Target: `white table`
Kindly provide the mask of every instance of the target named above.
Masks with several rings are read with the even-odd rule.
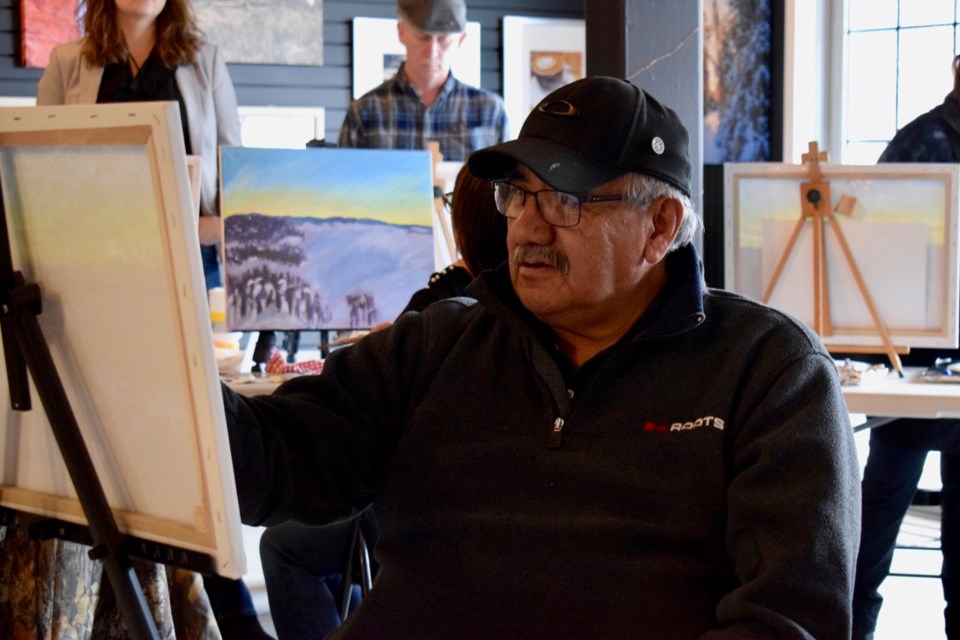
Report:
[[[902,379],[893,371],[882,377],[866,374],[859,385],[842,387],[849,412],[872,416],[926,418],[960,418],[960,383],[939,383],[917,382],[916,378],[923,369],[918,367],[906,367]]]
[[[271,394],[283,381],[292,377],[296,377],[297,374],[271,375],[249,374],[245,375],[222,377],[221,380],[230,388],[240,394],[247,396]]]

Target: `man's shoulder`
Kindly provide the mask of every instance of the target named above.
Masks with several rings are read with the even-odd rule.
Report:
[[[726,290],[708,288],[704,295],[704,309],[708,319],[717,319],[740,332],[749,332],[756,336],[777,334],[801,344],[819,349],[820,340],[816,333],[805,323],[788,313],[749,297]]]
[[[960,120],[957,108],[945,103],[919,116],[901,128],[887,146],[879,158],[879,162],[952,162],[960,159],[957,154],[960,149]]]

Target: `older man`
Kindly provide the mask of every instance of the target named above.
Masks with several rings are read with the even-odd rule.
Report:
[[[406,51],[406,59],[396,75],[351,104],[342,125],[338,142],[343,147],[427,149],[430,141],[438,141],[444,160],[463,161],[473,151],[503,141],[507,130],[506,112],[502,99],[494,93],[468,85],[456,79],[450,71],[452,60],[466,37],[466,6],[463,0],[398,0],[398,36]]]
[[[810,329],[750,299],[703,288],[699,258],[690,242],[698,222],[690,204],[690,163],[686,131],[674,112],[627,81],[588,77],[549,94],[529,116],[518,139],[472,154],[468,164],[475,175],[495,179],[497,209],[509,218],[509,265],[482,274],[471,288],[476,304],[454,299],[402,317],[390,328],[330,356],[322,375],[291,380],[272,396],[246,399],[224,390],[243,519],[252,524],[295,518],[314,522],[343,517],[373,501],[383,531],[376,551],[381,569],[373,589],[336,638],[577,638],[843,638],[849,636],[852,573],[859,531],[858,471],[850,427],[833,362]]]

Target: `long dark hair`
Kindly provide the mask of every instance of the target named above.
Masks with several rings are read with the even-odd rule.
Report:
[[[451,219],[456,243],[467,267],[475,278],[482,270],[494,268],[506,260],[508,255],[506,244],[507,219],[497,211],[490,181],[474,177],[465,164],[458,173],[455,184],[451,209]]]
[[[165,66],[172,68],[178,65],[194,63],[203,38],[189,0],[167,0],[155,23],[156,35],[155,50]],[[126,61],[129,55],[127,45],[117,23],[117,8],[114,0],[82,0],[85,7],[84,24],[86,35],[82,47],[83,56],[90,65],[101,66]]]

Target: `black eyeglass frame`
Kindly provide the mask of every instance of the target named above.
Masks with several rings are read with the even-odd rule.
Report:
[[[448,192],[440,196],[444,207],[449,213],[452,209],[454,192]]]
[[[529,191],[507,180],[496,180],[491,183],[498,212],[510,219],[514,219],[518,216],[508,214],[509,206],[506,211],[500,209],[496,193],[499,185],[506,185],[520,192],[520,200],[519,207],[524,207],[527,195],[532,195],[536,201],[544,220],[553,226],[561,228],[567,228],[575,226],[580,222],[582,215],[582,205],[588,203],[622,201],[626,199],[626,194],[597,194],[575,193],[552,189],[547,189],[535,191]],[[548,219],[544,215],[545,210],[539,199],[540,193],[558,193],[573,197],[577,202],[577,214],[576,221],[571,224],[558,224]]]

